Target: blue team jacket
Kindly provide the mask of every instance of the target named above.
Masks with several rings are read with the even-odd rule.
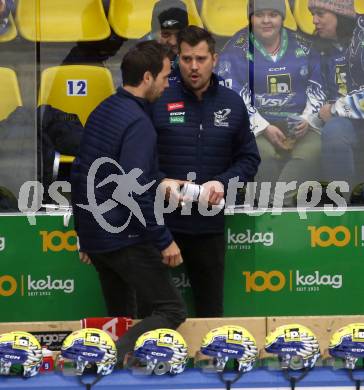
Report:
[[[146,221],[146,228],[135,216],[130,214],[130,208],[117,201],[118,194],[123,190],[114,181],[97,188],[100,183],[112,174],[111,178],[122,175],[120,168],[109,162],[101,165],[96,172],[95,185],[89,185],[94,192],[97,204],[110,200],[116,200],[116,207],[101,215],[109,224],[119,228],[126,224],[125,229],[117,233],[106,231],[98,222],[91,212],[79,206],[89,204],[87,193],[87,177],[91,166],[95,160],[101,157],[107,157],[117,162],[125,173],[130,173],[134,168],[138,168],[144,173],[137,178],[137,185],[145,186],[156,178],[157,168],[156,141],[156,133],[150,118],[146,112],[148,106],[145,100],[136,97],[119,87],[116,94],[109,97],[96,108],[90,116],[87,122],[79,153],[73,165],[71,177],[72,187],[72,202],[75,221],[75,227],[79,237],[81,250],[88,253],[97,252],[108,252],[145,241],[151,241],[161,250],[167,247],[172,241],[172,237],[167,227],[157,225],[154,213],[154,192],[152,188],[146,192],[138,193],[138,188],[134,193],[130,193],[139,206]]]
[[[223,183],[226,191],[229,180],[234,177],[238,177],[240,182],[245,182],[253,180],[260,162],[259,154],[254,135],[250,130],[249,117],[243,100],[237,93],[219,84],[216,75],[213,75],[211,85],[205,93],[201,101],[180,82],[170,86],[153,106],[152,116],[158,135],[158,149],[160,170],[165,177],[186,180],[189,172],[196,172],[196,183],[200,184],[212,180],[217,180]],[[195,208],[190,216],[182,216],[180,208],[176,212],[165,216],[166,224],[172,231],[191,234],[222,233],[224,228],[224,217],[222,212],[213,217],[201,216]]]

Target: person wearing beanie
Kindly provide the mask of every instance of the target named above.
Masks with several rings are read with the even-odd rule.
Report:
[[[317,179],[317,167],[320,161],[320,136],[313,130],[318,120],[318,109],[323,104],[322,81],[318,53],[310,51],[310,43],[297,33],[284,28],[283,23],[286,12],[286,0],[250,0],[248,13],[250,21],[249,28],[241,30],[230,39],[221,52],[218,67],[218,74],[225,79],[225,85],[233,89],[241,95],[249,109],[252,129],[257,137],[257,142],[262,159],[257,178],[258,182],[272,182],[271,189],[275,188],[275,182],[297,182],[297,187],[301,182]],[[281,196],[270,195],[270,202],[274,199],[276,207],[289,206],[295,206],[294,189]]]
[[[327,103],[320,109],[320,116],[323,121],[323,126],[321,131],[322,139],[322,177],[324,181],[330,182],[335,180],[348,182],[349,191],[342,191],[346,201],[350,201],[351,190],[355,183],[355,175],[354,150],[358,142],[358,134],[362,125],[358,121],[337,117],[331,118],[331,103],[346,96],[350,87],[347,63],[347,50],[353,35],[355,17],[354,0],[309,0],[308,6],[313,18],[313,22],[315,26],[314,45],[320,53],[320,61],[324,82],[324,89]]]
[[[284,20],[286,16],[286,7],[285,0],[250,0],[248,4],[248,15],[250,16],[257,12],[265,10],[270,10],[268,9],[274,10],[280,14]]]
[[[356,13],[354,7],[354,0],[309,0],[309,9],[319,9],[325,11],[329,11],[337,15],[341,15],[345,17],[355,19],[356,17]]]

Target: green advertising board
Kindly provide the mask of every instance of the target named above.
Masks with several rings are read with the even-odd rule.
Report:
[[[77,320],[88,317],[107,316],[106,311],[97,274],[93,266],[81,263],[78,256],[76,233],[73,228],[73,221],[65,222],[64,214],[36,215],[36,225],[31,225],[26,217],[22,214],[0,215],[0,322]],[[172,277],[188,304],[192,313],[190,284],[183,268],[172,271]]]
[[[301,219],[297,212],[283,212],[280,216],[269,213],[259,215],[234,212],[226,216],[226,241],[227,245],[225,289],[225,316],[278,316],[301,315],[330,315],[363,314],[364,310],[362,303],[364,299],[363,281],[364,269],[364,210],[351,210],[340,216],[327,215],[322,211],[307,212],[307,219]]]
[[[227,249],[225,265],[225,316],[261,316],[362,314],[364,262],[363,250],[364,240],[364,215],[362,210],[351,210],[340,216],[329,216],[320,211],[307,212],[307,219],[300,219],[298,212],[283,212],[280,216],[267,213],[257,216],[236,211],[226,214],[226,241]],[[31,225],[23,214],[0,216],[0,316],[0,322],[77,320],[87,317],[105,316],[106,312],[96,271],[92,266],[81,263],[78,258],[76,237],[72,220],[65,224],[64,214],[36,215],[36,225]],[[189,316],[193,316],[191,289],[185,270],[181,267],[172,271],[173,280],[185,299],[189,308]]]
[[[77,320],[85,317],[102,316],[106,314],[97,275],[93,267],[80,262],[78,255],[76,234],[71,224],[65,227],[63,215],[40,215],[36,217],[36,225],[30,225],[27,218],[23,215],[0,216],[0,305],[0,322],[24,321]]]

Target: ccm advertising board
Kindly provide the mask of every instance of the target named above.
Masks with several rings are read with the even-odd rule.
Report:
[[[300,219],[297,212],[285,212],[281,215],[264,214],[260,216],[235,213],[226,217],[226,231],[227,247],[225,293],[225,316],[323,315],[350,314],[362,314],[364,297],[363,281],[364,269],[364,215],[362,211],[349,211],[341,216],[327,216],[322,212],[307,212],[307,219]]]

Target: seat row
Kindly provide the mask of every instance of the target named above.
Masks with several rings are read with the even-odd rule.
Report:
[[[139,39],[150,31],[152,12],[154,6],[158,0],[110,0],[109,13],[106,17],[101,0],[18,0],[18,4],[15,21],[11,15],[9,28],[5,34],[0,35],[0,42],[10,41],[17,36],[17,29],[23,38],[31,41],[52,42],[95,41],[107,38],[110,34],[110,26],[119,36],[130,39]],[[235,32],[248,25],[247,4],[248,0],[202,0],[201,15],[199,14],[194,0],[183,0],[187,7],[190,24],[204,26],[214,34],[220,36],[232,36]],[[306,33],[312,33],[314,29],[311,15],[307,9],[308,0],[295,0],[293,14],[286,0],[287,14],[284,25],[288,28],[296,30],[297,26]],[[355,0],[357,13],[364,13],[364,0]]]
[[[38,106],[45,105],[50,105],[67,113],[72,113],[77,114],[83,126],[89,115],[100,102],[115,92],[115,88],[112,76],[109,70],[105,68],[97,66],[79,65],[65,65],[47,68],[42,72],[40,86],[38,96]],[[23,104],[16,72],[9,68],[0,67],[0,121],[5,119],[18,107],[22,106]],[[60,155],[60,162],[72,162],[75,157],[71,156]]]
[[[47,68],[42,72],[40,86],[38,96],[38,105],[48,104],[64,112],[77,114],[82,124],[84,125],[89,115],[98,104],[107,97],[114,93],[115,89],[111,73],[108,69],[99,66],[77,65],[65,65]],[[9,68],[0,67],[0,121],[5,119],[18,107],[23,105],[21,94],[17,77],[15,71]]]

